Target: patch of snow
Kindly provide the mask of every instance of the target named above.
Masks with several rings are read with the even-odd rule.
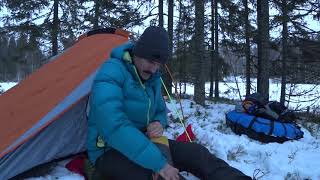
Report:
[[[82,176],[78,174],[71,172],[67,169],[66,170],[65,165],[71,160],[69,159],[65,160],[64,160],[58,163],[56,167],[51,171],[51,173],[45,176],[41,177],[36,177],[24,179],[27,180],[84,180],[86,179]]]
[[[4,92],[15,86],[17,83],[15,82],[8,82],[6,83],[0,83],[0,92]]]

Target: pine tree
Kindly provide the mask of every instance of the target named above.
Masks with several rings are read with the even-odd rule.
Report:
[[[303,79],[305,78],[300,78],[298,74],[303,74],[304,76],[305,72],[299,73],[304,70],[305,63],[303,66],[301,62],[295,62],[295,64],[292,63],[293,59],[300,56],[297,52],[292,52],[292,49],[297,47],[298,41],[295,41],[300,38],[304,38],[309,39],[309,33],[313,33],[309,28],[305,27],[304,17],[311,14],[313,11],[312,6],[313,0],[302,0],[298,1],[286,0],[282,0],[280,1],[272,1],[273,5],[280,13],[273,18],[271,22],[273,27],[282,26],[282,32],[280,42],[280,47],[276,50],[280,49],[281,55],[281,89],[280,102],[284,105],[286,98],[286,84],[290,81],[292,82],[293,77],[287,77],[291,74],[295,74],[296,81],[299,81],[299,79]],[[303,57],[298,58],[303,60]]]
[[[281,88],[280,103],[283,105],[285,105],[286,87],[286,83],[287,79],[286,74],[287,74],[286,70],[287,64],[286,66],[287,61],[288,49],[288,13],[287,4],[287,0],[282,0],[281,9],[283,18],[282,16],[282,64],[281,83]]]
[[[171,55],[173,52],[173,18],[174,14],[173,13],[174,5],[174,1],[172,0],[168,0],[168,27],[169,45],[169,50]],[[171,79],[170,74],[167,74],[166,81],[166,85],[170,94],[172,94],[172,77]],[[168,66],[170,70],[172,66],[171,64],[172,58],[170,58],[168,64],[167,62],[167,66]]]
[[[58,37],[60,22],[59,22],[60,20],[58,15],[59,11],[59,0],[54,0],[53,3],[53,18],[51,31],[51,35],[52,51],[52,56],[54,56],[58,54]]]
[[[202,0],[197,0],[193,3],[195,3],[195,37],[194,35],[195,41],[195,57],[198,57],[197,58],[194,63],[195,79],[194,95],[194,99],[196,103],[201,105],[205,105],[205,77],[203,69],[204,69],[204,1]]]
[[[244,11],[245,30],[245,48],[246,66],[246,96],[250,94],[251,84],[251,59],[250,42],[250,28],[249,13],[248,0],[242,0],[243,5],[245,10]]]
[[[8,54],[8,40],[6,36],[1,36],[0,34],[0,81],[5,81],[6,65],[6,59],[8,55],[7,52]]]
[[[164,22],[163,17],[163,0],[159,0],[159,8],[158,6],[159,12],[159,27],[163,27]]]
[[[257,91],[261,94],[266,98],[269,99],[269,83],[270,71],[269,50],[270,47],[269,42],[269,1],[261,0],[257,0],[257,7],[258,29],[258,70],[257,87]]]
[[[63,35],[61,29],[69,29],[65,27],[78,27],[81,22],[74,20],[78,17],[79,3],[77,0],[36,0],[38,1],[30,0],[4,0],[4,3],[10,14],[5,17],[5,27],[7,31],[16,33],[17,34],[22,33],[26,33],[30,35],[35,32],[37,36],[41,36],[45,41],[49,41],[51,48],[46,50],[51,52],[50,55],[56,55],[62,47],[59,47],[59,37],[64,37],[64,33]],[[77,23],[77,25],[73,24]]]
[[[15,53],[17,56],[15,60],[16,67],[16,71],[15,73],[16,77],[15,78],[18,82],[22,80],[25,76],[25,72],[24,72],[27,66],[27,58],[28,54],[27,52],[29,48],[28,45],[28,38],[26,34],[22,33],[20,35],[17,40],[17,46],[15,52]]]
[[[220,65],[219,50],[218,33],[218,23],[219,25],[218,18],[218,5],[217,0],[215,0],[214,3],[214,23],[214,52],[215,66],[214,70],[215,76],[215,92],[214,90],[215,98],[218,99],[219,97],[219,87],[220,69]]]
[[[183,25],[182,18],[182,8],[183,10],[182,0],[179,0],[179,6],[178,4],[179,10],[179,16],[177,24],[176,34],[176,41],[177,47],[176,45],[176,50],[175,54],[176,56],[175,65],[176,63],[175,67],[177,67],[175,71],[177,72],[176,74],[178,75],[178,79],[176,80],[180,81],[175,83],[177,83],[175,87],[175,92],[178,93],[177,91],[178,87],[177,85],[179,82],[179,94],[181,97],[182,89],[182,80],[183,64],[182,56],[183,56],[181,52],[182,44],[182,38],[181,34]]]
[[[187,72],[191,72],[192,62],[191,64],[192,58],[189,56],[192,54],[189,37],[193,35],[194,20],[191,13],[193,12],[191,3],[189,2],[184,1],[180,0],[179,3],[179,19],[176,25],[176,31],[175,29],[176,34],[176,38],[175,42],[177,42],[177,45],[174,53],[174,57],[176,57],[176,60],[172,61],[172,70],[178,74],[178,75],[177,79],[179,80],[180,90],[181,92],[185,93],[186,91],[186,83],[189,81],[190,73]],[[184,84],[183,91],[182,88],[182,84]]]
[[[4,77],[5,81],[10,81],[14,80],[16,73],[16,66],[18,58],[18,54],[16,52],[17,48],[17,44],[15,39],[14,37],[10,37],[8,46],[7,57],[5,59],[5,64]]]
[[[93,4],[93,6],[89,6],[85,8],[84,20],[87,25],[83,25],[83,29],[90,29],[95,28],[93,29],[108,27],[122,28],[127,29],[138,25],[142,25],[142,22],[148,17],[142,17],[140,12],[141,8],[149,4],[147,0],[140,1],[136,2],[137,1],[121,0],[113,0],[115,1],[107,0],[82,0],[83,7],[86,4]]]
[[[229,68],[237,67],[240,62],[234,62],[228,58],[222,58],[229,55],[234,54],[240,57],[245,56],[245,41],[246,37],[245,30],[245,22],[244,13],[241,7],[243,4],[239,1],[225,0],[227,1],[221,1],[211,0],[211,29],[212,33],[211,38],[211,57],[212,59],[211,64],[210,95],[212,97],[214,92],[214,98],[219,98],[219,82],[223,80],[223,78],[226,74],[230,72]],[[226,59],[228,60],[230,65],[226,63]],[[252,25],[251,27],[249,23],[249,29],[252,29]],[[214,85],[214,91],[212,90]],[[236,59],[232,59],[235,61]]]
[[[215,64],[215,30],[215,23],[219,23],[215,21],[215,4],[216,0],[212,0],[211,3],[211,53],[210,70],[210,84],[209,97],[213,98],[214,81],[214,72],[216,71],[215,68],[214,64]]]

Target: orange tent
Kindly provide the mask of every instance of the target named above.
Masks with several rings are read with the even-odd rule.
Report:
[[[0,179],[8,179],[35,166],[63,157],[85,151],[86,137],[86,125],[87,121],[86,112],[86,106],[88,97],[93,79],[99,67],[109,56],[113,48],[127,41],[129,33],[122,30],[110,28],[92,31],[82,35],[76,43],[66,51],[58,56],[11,89],[0,96],[0,169]]]

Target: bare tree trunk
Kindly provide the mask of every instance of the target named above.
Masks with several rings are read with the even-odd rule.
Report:
[[[187,38],[186,35],[186,31],[185,26],[186,28],[186,23],[184,20],[183,24],[183,28],[184,26],[183,31],[183,59],[184,59],[188,58],[185,56],[187,56],[186,53],[187,55],[186,48],[186,42]],[[184,71],[183,75],[184,89],[184,93],[186,93],[186,84],[188,80],[187,73],[184,73],[187,71]]]
[[[100,10],[100,4],[99,0],[95,0],[94,3],[94,14],[93,25],[93,29],[97,29],[99,28],[99,24]]]
[[[16,63],[16,67],[17,71],[16,74],[16,79],[19,83],[21,80],[21,70],[22,72],[21,68],[22,70],[21,66],[23,66],[19,63]]]
[[[173,0],[168,0],[168,27],[169,45],[169,50],[172,55],[173,47],[173,9],[174,7]],[[165,82],[165,83],[170,94],[172,94],[172,78],[171,78],[169,73],[166,73]],[[171,70],[171,62],[170,64],[171,59],[169,59],[169,63],[168,61],[167,65]]]
[[[215,54],[214,50],[215,38],[214,39],[215,30],[214,32],[215,27],[215,23],[214,19],[215,15],[214,1],[216,0],[212,0],[211,3],[211,53],[210,70],[210,88],[209,97],[213,97],[214,80],[214,65],[215,57],[214,59]]]
[[[215,54],[214,56],[216,64],[215,65],[215,99],[218,99],[219,97],[219,87],[220,69],[221,69],[220,66],[219,49],[218,40],[218,5],[217,0],[214,1],[215,21],[215,44]]]
[[[164,83],[170,95],[172,91],[172,85],[167,82],[170,80],[170,76],[165,67],[162,67],[164,68],[160,71],[162,71]],[[158,15],[159,13],[159,27],[163,27],[164,23],[163,16],[163,0],[159,0]],[[165,88],[164,90],[163,88],[163,93],[166,94]],[[169,20],[169,17],[168,18]],[[170,40],[169,41],[170,43]]]
[[[54,5],[53,3],[54,9],[53,19],[52,34],[52,56],[54,56],[58,54],[58,39],[59,25],[58,8],[59,4],[59,0],[54,0]]]
[[[250,70],[251,64],[250,41],[250,28],[249,15],[248,0],[243,0],[243,4],[245,8],[245,35],[246,41],[245,48],[246,66],[246,95],[248,95],[250,94],[251,84],[251,75]]]
[[[164,22],[163,17],[163,0],[159,0],[159,8],[158,6],[159,10],[159,26],[162,27],[163,27]]]
[[[269,6],[268,1],[264,0],[257,0],[257,6],[258,28],[258,69],[257,88],[258,92],[264,96],[265,98],[269,99],[269,83],[270,71],[269,50]]]
[[[4,80],[3,76],[4,78],[4,70],[3,65],[1,61],[3,60],[0,58],[0,81],[3,81]],[[1,94],[1,93],[0,92],[0,94]]]
[[[282,24],[283,28],[282,33],[282,63],[281,78],[282,76],[281,83],[281,91],[280,102],[283,106],[285,104],[286,88],[286,76],[287,74],[286,67],[287,69],[286,64],[288,52],[288,48],[287,44],[288,40],[288,24],[287,26],[288,21],[287,2],[286,0],[282,0],[282,16],[283,14],[282,20]]]
[[[205,84],[203,67],[204,65],[204,1],[202,0],[195,0],[195,42],[196,40],[195,47],[195,57],[197,57],[194,64],[195,64],[194,68],[196,68],[196,75],[195,73],[196,78],[194,90],[194,99],[196,103],[201,105],[205,105]]]
[[[183,68],[182,64],[183,60],[182,62],[181,47],[181,37],[182,23],[182,0],[179,0],[179,16],[178,23],[177,40],[177,49],[180,51],[178,52],[177,53],[178,66],[179,82],[179,92],[181,98],[182,86],[182,72]],[[177,92],[177,86],[174,88],[176,88],[175,92]]]

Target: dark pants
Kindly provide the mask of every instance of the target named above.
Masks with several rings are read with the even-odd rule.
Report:
[[[169,145],[172,159],[174,166],[181,171],[186,171],[191,173],[199,178],[203,180],[247,180],[252,179],[238,170],[230,166],[222,160],[217,158],[213,155],[204,147],[198,144],[194,143],[176,142],[178,141],[169,140]],[[128,179],[137,180],[151,180],[153,172],[138,165],[131,161],[119,152],[113,149],[108,151],[98,158],[96,162],[96,168],[97,172],[107,179],[116,180],[130,180]]]

